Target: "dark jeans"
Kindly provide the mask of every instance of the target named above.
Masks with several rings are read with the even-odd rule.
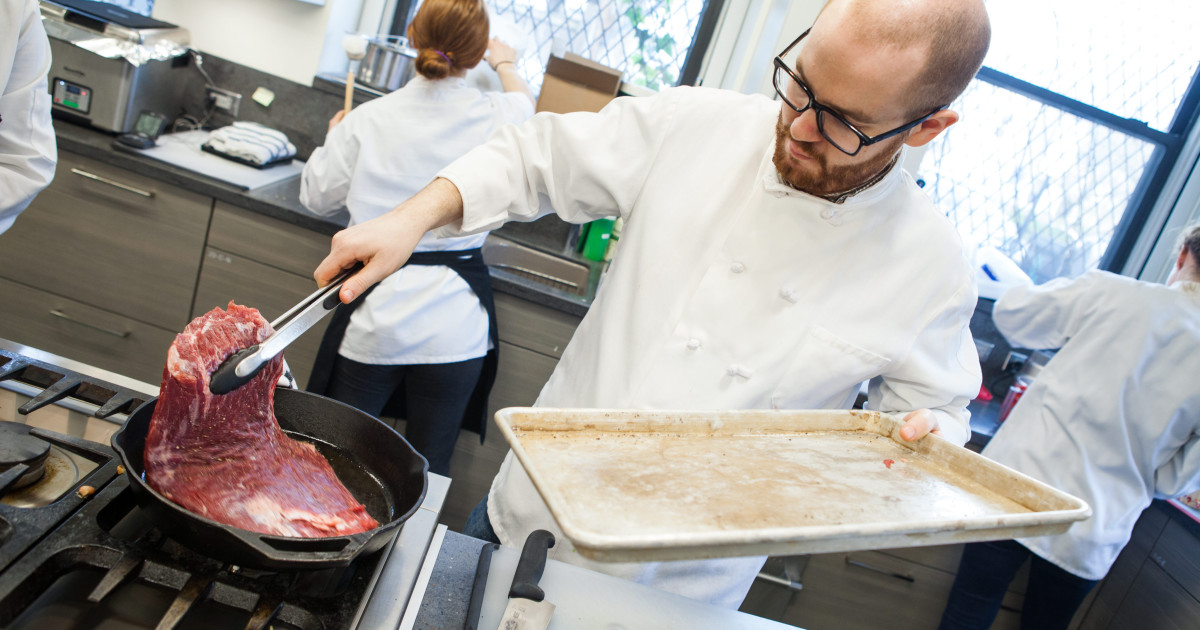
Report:
[[[414,448],[429,461],[430,472],[448,476],[450,461],[465,411],[479,377],[484,359],[480,358],[448,364],[376,365],[360,363],[338,356],[333,368],[328,396],[357,408],[377,418],[394,392],[403,386],[407,411],[405,437]]]
[[[487,505],[488,499],[486,493],[483,498],[476,506],[469,515],[461,533],[465,535],[493,543],[500,544],[498,537],[491,524],[487,512]]]
[[[1021,630],[1058,630],[1067,628],[1078,607],[1098,582],[1081,578],[1043,559],[1015,541],[1014,540],[967,544],[938,630],[989,630],[998,612],[1006,590],[1027,557],[1031,560],[1029,578],[1021,618]]]

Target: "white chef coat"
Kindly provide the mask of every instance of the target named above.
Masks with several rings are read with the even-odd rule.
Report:
[[[983,452],[987,457],[1088,501],[1094,513],[1090,519],[1076,523],[1065,534],[1018,540],[1035,553],[1083,579],[1102,580],[1129,539],[1135,522],[1154,497],[1173,497],[1200,488],[1200,316],[1200,283],[1178,282],[1170,287],[1139,281],[1101,271],[1091,271],[1074,280],[1058,279],[1042,285],[1009,289],[996,303],[992,314],[998,328],[1014,346],[1032,348],[1062,348],[1041,371]]]
[[[577,222],[619,214],[624,220],[620,245],[597,296],[538,399],[537,405],[550,407],[697,409],[768,408],[850,408],[863,381],[870,379],[868,408],[895,412],[932,408],[947,439],[962,445],[969,435],[967,405],[980,386],[979,364],[968,324],[977,300],[973,276],[957,232],[904,171],[895,169],[876,185],[838,205],[798,191],[782,183],[770,159],[779,104],[763,97],[702,88],[675,88],[651,97],[616,99],[599,114],[538,115],[521,127],[510,127],[439,174],[457,185],[464,199],[464,220],[441,231],[459,233],[491,229],[509,220],[535,218],[544,196],[562,217]],[[739,606],[764,558],[636,564],[593,563],[582,558],[562,535],[520,464],[509,453],[489,493],[489,517],[503,544],[518,547],[533,528],[549,529],[562,542],[550,550],[551,557],[729,607]]]
[[[354,225],[382,215],[429,184],[438,170],[481,143],[504,124],[521,122],[533,115],[533,104],[525,93],[486,93],[467,87],[463,78],[430,80],[418,75],[397,91],[357,107],[328,134],[325,145],[315,150],[303,170],[300,200],[305,207],[318,214],[331,214],[346,206]],[[338,354],[361,363],[388,365],[451,363],[481,357],[490,349],[488,315],[476,296],[459,274],[445,266],[415,265],[403,268],[382,281],[352,315]],[[469,236],[439,239],[430,234],[423,237],[415,251],[465,250],[482,246],[486,232]]]
[[[39,4],[36,0],[7,0],[0,3],[0,233],[5,232],[14,222],[16,218],[53,179],[57,158],[56,142],[50,113],[51,107],[47,76],[51,63],[51,49],[40,17]]]

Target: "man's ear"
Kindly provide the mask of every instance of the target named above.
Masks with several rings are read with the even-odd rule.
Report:
[[[1181,251],[1177,259],[1175,267],[1177,270],[1183,268],[1187,262],[1188,257],[1190,253],[1189,249],[1186,245],[1181,247]],[[1196,262],[1200,263],[1200,261]]]
[[[925,145],[959,120],[959,115],[951,110],[942,110],[937,112],[910,131],[905,143],[912,147],[919,147]]]

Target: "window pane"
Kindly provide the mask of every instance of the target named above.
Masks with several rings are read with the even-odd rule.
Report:
[[[955,108],[963,114],[963,119],[932,143],[920,169],[928,191],[941,211],[946,212],[963,236],[976,245],[994,247],[1012,258],[1038,284],[1057,277],[1072,277],[1097,266],[1156,147],[1151,144],[980,81],[974,81]]]
[[[677,83],[697,25],[705,7],[705,0],[494,0],[490,5],[497,14],[510,18],[525,32],[532,34],[530,49],[525,51],[525,63],[519,64],[519,70],[537,92],[540,88],[544,66],[551,52],[570,52],[623,71],[626,82],[658,90]]]
[[[1144,0],[1132,3],[1123,0],[1005,0],[988,2],[988,11],[993,23],[993,39],[985,65],[1015,77],[1126,118],[1144,121],[1157,130],[1167,130],[1200,61],[1200,11],[1193,0]]]

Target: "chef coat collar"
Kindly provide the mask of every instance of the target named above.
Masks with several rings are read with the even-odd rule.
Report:
[[[1196,296],[1200,296],[1200,282],[1190,281],[1181,281],[1174,282],[1171,286],[1171,288],[1176,288],[1182,291]]]
[[[411,86],[415,88],[436,91],[443,91],[468,87],[465,76],[461,77],[457,77],[449,76],[441,79],[431,80],[419,74],[415,74],[405,85],[405,87]]]
[[[838,194],[834,200],[798,190],[782,180],[772,160],[774,149],[773,142],[767,151],[765,167],[761,169],[763,186],[769,194],[806,197],[828,204],[849,207],[870,203],[890,193],[900,182],[902,169],[896,167],[904,151],[898,152],[889,165],[880,174],[854,189]]]

